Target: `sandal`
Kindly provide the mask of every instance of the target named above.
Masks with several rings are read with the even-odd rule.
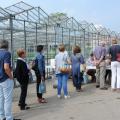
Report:
[[[47,103],[47,100],[44,98],[42,98],[42,101],[45,101],[42,103]]]
[[[37,101],[40,103],[47,103],[46,99],[44,98],[42,98]]]

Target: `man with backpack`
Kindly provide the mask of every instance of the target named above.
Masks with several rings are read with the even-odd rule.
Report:
[[[33,62],[32,68],[35,72],[37,80],[36,80],[37,82],[36,86],[37,92],[37,96],[39,104],[40,103],[47,103],[46,99],[44,98],[43,97],[43,93],[39,91],[41,89],[39,89],[41,84],[44,83],[45,83],[45,58],[42,52],[43,50],[43,45],[38,45],[37,48],[37,54],[34,61]]]

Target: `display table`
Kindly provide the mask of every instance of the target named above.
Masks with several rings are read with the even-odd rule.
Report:
[[[96,70],[96,66],[86,66],[87,71],[88,70],[91,69]],[[111,66],[107,66],[106,68],[107,70],[111,70]]]

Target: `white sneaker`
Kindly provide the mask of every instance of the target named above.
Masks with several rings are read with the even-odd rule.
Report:
[[[61,97],[61,95],[56,96],[60,99]]]
[[[66,96],[65,94],[64,98],[67,99],[71,97],[68,95]]]

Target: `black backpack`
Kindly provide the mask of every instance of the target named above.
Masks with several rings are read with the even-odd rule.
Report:
[[[38,59],[36,57],[36,59],[32,61],[32,70],[34,70],[34,71],[36,75],[36,76],[40,75],[40,73],[38,67]]]

